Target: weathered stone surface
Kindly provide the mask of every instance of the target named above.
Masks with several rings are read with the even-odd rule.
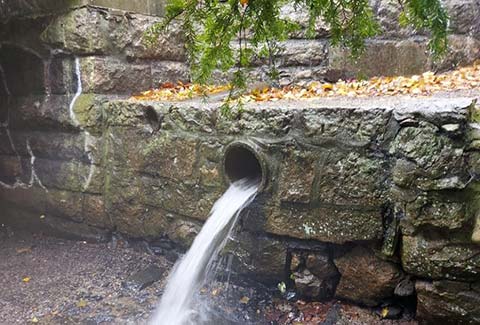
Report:
[[[478,307],[480,303],[480,292],[477,285],[463,282],[457,282],[444,280],[430,282],[417,280],[415,285],[418,299],[416,316],[420,320],[428,323],[447,324],[475,324],[480,322],[480,310]]]
[[[351,77],[362,78],[383,75],[406,75],[419,74],[429,69],[429,59],[427,53],[426,41],[408,40],[396,41],[378,40],[367,42],[365,53],[357,60],[352,62],[349,51],[341,48],[332,48],[330,51],[329,61],[331,69],[343,71],[344,77]]]
[[[427,190],[463,189],[469,177],[465,167],[464,150],[462,147],[458,147],[449,137],[439,134],[439,129],[435,126],[426,122],[420,122],[417,126],[405,127],[399,131],[390,149],[390,153],[403,158],[410,162],[416,162],[416,167],[407,174],[413,174],[410,176],[402,175],[406,164],[414,166],[401,160],[394,169],[394,181],[401,186],[409,186],[412,181],[419,189]]]
[[[403,236],[401,252],[401,259],[403,268],[407,272],[423,278],[424,277],[434,279],[471,280],[478,279],[480,272],[480,247],[472,244],[466,244],[449,242],[448,238],[442,239],[429,239],[419,234],[414,237],[410,236]]]
[[[5,156],[1,155],[0,158],[0,181],[5,182],[3,183],[11,184],[15,183],[16,179],[22,175],[23,171],[21,158],[14,156]]]
[[[107,94],[129,94],[151,88],[152,86],[151,69],[149,64],[126,64],[120,60],[108,57],[87,57],[81,59],[81,73],[83,89],[84,92]]]
[[[71,11],[67,14],[59,16],[53,20],[43,33],[42,37],[45,42],[64,51],[82,55],[111,55],[122,54],[128,57],[164,60],[185,61],[185,51],[180,31],[178,24],[174,24],[150,46],[145,45],[144,32],[153,24],[160,22],[159,18],[133,14],[125,15],[120,12],[105,11],[100,9],[89,7],[86,7]]]
[[[104,170],[102,167],[91,164],[87,164],[76,161],[63,161],[44,159],[35,159],[35,170],[38,177],[44,186],[48,188],[52,187],[58,189],[80,192],[86,191],[90,193],[100,194],[103,193],[104,175]]]
[[[153,62],[151,69],[152,79],[152,86],[156,87],[166,82],[171,82],[175,83],[179,81],[186,83],[190,80],[190,72],[189,68],[187,64],[182,62],[169,61]]]
[[[376,240],[380,239],[383,232],[382,215],[380,209],[377,210],[363,211],[339,206],[327,208],[302,207],[268,208],[266,213],[267,219],[265,225],[265,230],[273,234],[289,236],[294,238],[313,239],[327,242],[342,243],[349,241]]]
[[[289,151],[287,148],[283,159],[283,163],[280,169],[279,184],[279,196],[282,201],[289,202],[295,202],[310,203],[312,193],[312,187],[315,175],[314,162],[314,156],[290,149]]]
[[[218,115],[216,129],[218,134],[237,135],[242,134],[252,136],[260,135],[267,136],[279,136],[284,135],[289,131],[293,117],[293,112],[279,107],[277,111],[273,111],[267,108],[261,107],[257,109],[246,110],[239,113],[237,118],[233,119],[225,119]]]
[[[149,265],[148,267],[133,274],[128,277],[123,284],[127,288],[135,290],[142,290],[151,285],[155,282],[161,280],[163,274],[165,270],[155,265]]]
[[[444,57],[438,62],[433,62],[434,69],[443,70],[451,69],[459,66],[463,66],[471,64],[480,58],[480,39],[474,37],[475,34],[471,36],[459,35],[448,35],[448,50]],[[477,28],[477,33],[480,31],[480,24]],[[480,12],[480,8],[478,11]]]
[[[443,1],[446,8],[449,14],[450,18],[450,23],[449,27],[454,34],[469,34],[473,36],[478,36],[478,32],[480,31],[480,22],[478,21],[478,17],[480,14],[480,3],[475,0],[449,0],[447,1]]]
[[[358,152],[353,151],[346,153],[334,148],[334,150],[326,150],[318,152],[318,158],[317,165],[318,175],[314,185],[315,191],[314,198],[321,202],[338,205],[356,205],[373,208],[380,205],[385,198],[385,187],[388,176],[386,172],[388,164],[385,158],[370,156],[365,156]]]
[[[142,194],[144,203],[150,206],[159,207],[170,212],[200,220],[206,220],[214,203],[221,195],[220,190],[206,190],[199,187],[179,182],[179,181],[148,177],[145,176],[141,178],[141,182],[148,189]]]
[[[112,229],[113,225],[111,220],[106,211],[105,201],[103,195],[99,195],[83,194],[83,208],[82,215],[85,222],[90,225],[101,228]]]
[[[177,219],[172,222],[167,231],[168,238],[176,243],[180,245],[185,249],[188,249],[197,235],[200,231],[201,226],[197,223],[187,220]]]
[[[287,251],[285,244],[272,238],[268,238],[244,231],[234,235],[232,241],[228,243],[223,254],[229,253],[233,255],[232,269],[241,276],[245,276],[251,278],[255,278],[260,281],[270,284],[276,284],[285,279],[285,267]]]
[[[307,8],[300,4],[287,3],[281,8],[280,15],[283,18],[285,18],[299,25],[299,30],[292,32],[291,37],[294,38],[307,38],[307,30],[309,26],[309,14]],[[320,20],[316,24],[312,36],[316,38],[324,37],[328,35],[330,30],[327,24]]]
[[[324,251],[322,252],[296,252],[292,253],[290,269],[293,272],[291,277],[294,281],[297,292],[302,296],[311,299],[320,299],[331,298],[333,295],[340,275],[327,253]]]
[[[118,9],[133,12],[139,12],[152,15],[163,15],[163,2],[153,2],[146,0],[135,1],[135,2],[119,0],[78,0],[59,2],[55,0],[21,0],[7,3],[0,3],[0,16],[2,20],[17,17],[25,18],[29,16],[37,17],[43,15],[50,15],[53,13],[63,12],[71,8],[82,7],[88,5]]]
[[[430,197],[426,195],[420,195],[414,200],[416,201],[406,203],[405,214],[406,219],[402,221],[403,225],[402,224],[403,233],[407,234],[411,232],[410,227],[417,229],[423,226],[430,226],[452,230],[460,229],[468,223],[471,219],[469,214],[467,211],[467,204],[464,202],[456,202],[448,198],[441,200],[440,198]],[[454,192],[450,195],[454,198]]]
[[[152,174],[157,174],[163,177],[173,179],[194,181],[193,177],[195,164],[197,142],[195,139],[183,138],[167,134],[162,137],[156,137],[142,149],[145,159],[141,168],[143,170]]]
[[[402,276],[402,272],[399,267],[390,262],[384,261],[375,256],[374,252],[369,249],[358,246],[343,256],[338,258],[334,261],[341,275],[340,281],[337,287],[335,295],[338,297],[372,306],[378,305],[382,300],[393,296],[394,290]]]
[[[68,131],[77,129],[77,127],[70,117],[68,109],[70,102],[73,99],[68,96],[51,95],[53,96],[38,96],[16,97],[15,101],[12,105],[12,111],[15,111],[15,114],[11,114],[10,121],[11,128],[44,129],[54,130],[55,129]]]
[[[57,217],[67,217],[67,218],[77,222],[82,222],[84,219],[83,209],[84,207],[84,198],[82,193],[76,192],[64,191],[51,189],[45,193],[46,199],[46,214]]]
[[[478,212],[475,217],[474,224],[474,229],[472,233],[472,242],[479,244],[480,244],[480,215]]]
[[[45,190],[37,186],[33,186],[25,188],[18,187],[13,189],[6,188],[0,185],[0,197],[4,202],[8,202],[14,204],[18,207],[20,207],[35,211],[38,218],[45,213],[46,207],[46,194]]]
[[[332,102],[328,109],[324,109],[320,110],[314,107],[311,109],[304,109],[302,116],[302,123],[306,137],[311,138],[313,142],[320,145],[337,144],[341,147],[345,146],[351,148],[362,147],[366,146],[372,142],[384,142],[385,138],[386,127],[391,115],[388,109],[363,110],[365,106],[361,104],[356,107],[352,107],[347,104]]]
[[[328,47],[328,43],[323,40],[292,40],[278,44],[282,50],[276,57],[279,67],[298,66],[309,66],[327,65]]]
[[[11,132],[12,139],[15,139],[15,149],[20,156],[29,157],[30,155],[28,148],[26,145],[27,141],[34,156],[38,158],[42,158],[54,160],[62,160],[66,161],[73,160],[78,160],[82,162],[89,163],[89,159],[87,154],[84,149],[85,145],[84,135],[80,133],[48,132],[34,131],[27,131],[15,132]]]

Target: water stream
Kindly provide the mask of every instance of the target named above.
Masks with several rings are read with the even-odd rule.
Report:
[[[151,325],[184,325],[204,323],[208,323],[208,315],[202,312],[198,302],[195,298],[196,294],[204,283],[212,269],[212,264],[225,244],[235,224],[242,209],[248,205],[254,198],[258,188],[259,183],[243,179],[233,183],[220,199],[215,203],[209,217],[187,253],[177,262],[171,273],[164,293],[161,299],[160,304],[151,321]]]

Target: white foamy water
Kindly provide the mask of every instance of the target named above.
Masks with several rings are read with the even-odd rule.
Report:
[[[198,324],[199,319],[204,319],[206,315],[199,315],[199,307],[195,302],[195,296],[205,281],[211,269],[212,263],[217,257],[219,252],[224,246],[230,233],[234,226],[241,210],[249,204],[254,198],[258,188],[258,183],[245,180],[239,180],[232,184],[220,199],[214,205],[209,217],[187,253],[176,263],[169,277],[166,289],[161,299],[160,304],[151,321],[151,325],[177,325]]]

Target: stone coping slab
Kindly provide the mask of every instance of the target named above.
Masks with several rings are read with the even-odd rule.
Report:
[[[66,0],[62,1],[54,0],[17,0],[19,1],[0,2],[0,19],[4,20],[15,17],[23,18],[31,16],[47,16],[57,12],[62,12],[68,9],[81,7],[87,5],[114,9],[156,16],[162,16],[164,12],[164,1],[154,0],[137,0],[133,1],[129,0]]]

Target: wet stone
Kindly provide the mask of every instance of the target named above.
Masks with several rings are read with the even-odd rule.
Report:
[[[123,284],[124,287],[131,290],[142,290],[151,285],[155,282],[161,280],[165,270],[155,265],[149,265],[149,266],[133,274],[127,278]]]
[[[402,271],[398,266],[390,262],[385,261],[375,256],[373,251],[365,247],[357,246],[354,249],[343,256],[338,258],[334,261],[341,275],[340,281],[335,292],[336,297],[341,298],[371,306],[379,305],[385,299],[393,296],[395,288],[402,277]]]

